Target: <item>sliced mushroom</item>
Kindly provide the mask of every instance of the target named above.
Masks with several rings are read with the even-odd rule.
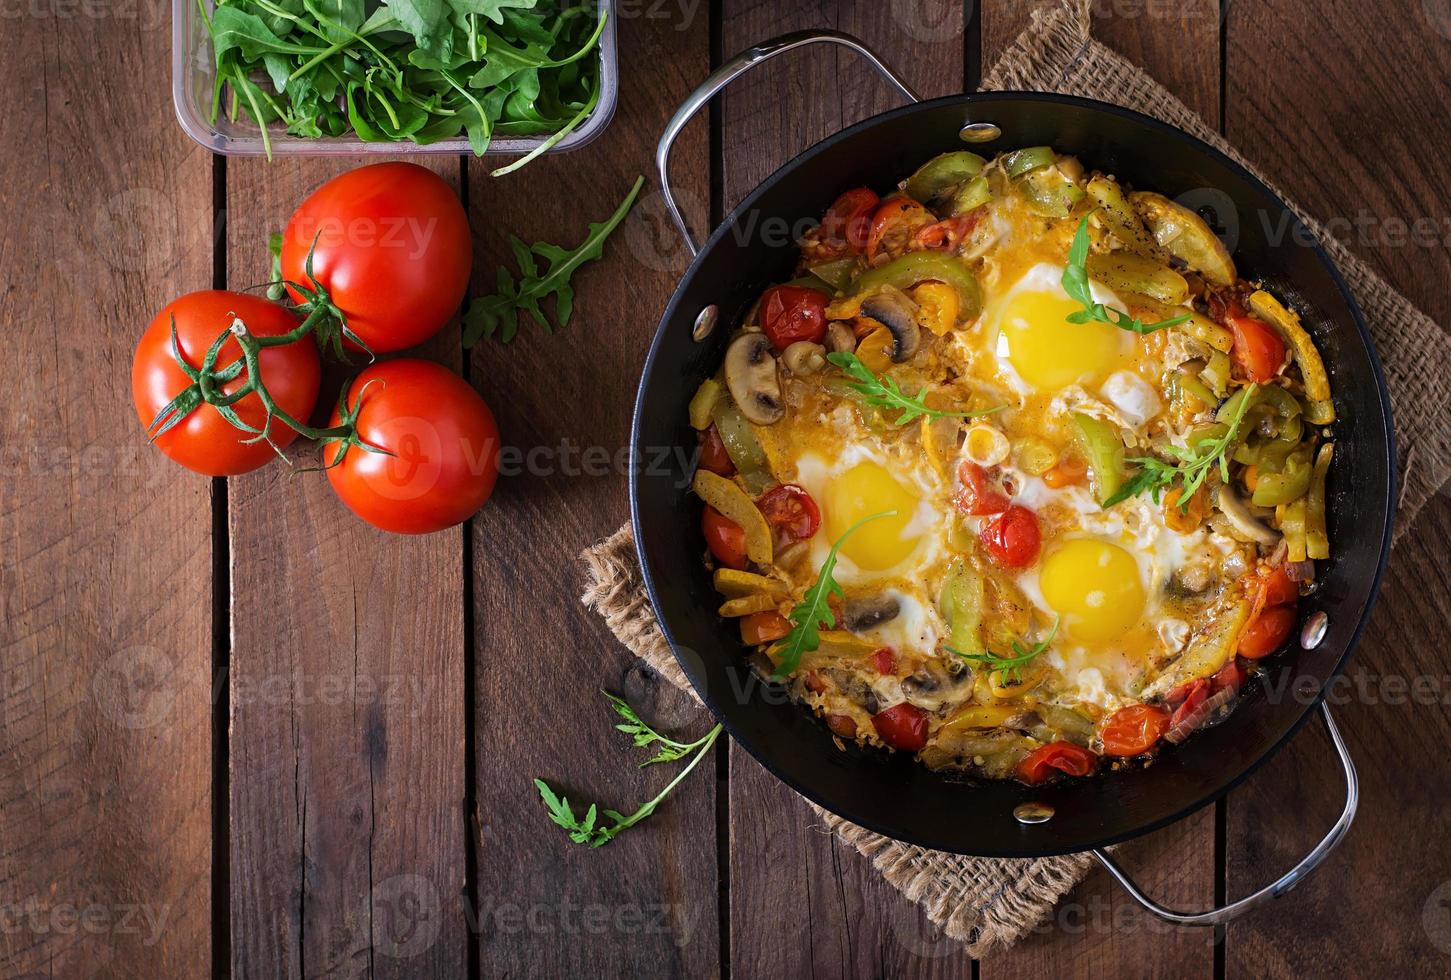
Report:
[[[828,328],[825,340],[826,349],[833,353],[854,351],[856,346],[856,339],[850,327],[844,321],[833,321]]]
[[[971,686],[971,673],[963,672],[954,675],[927,665],[900,681],[902,694],[908,702],[927,711],[936,711],[949,702],[960,700],[965,686]]]
[[[746,333],[736,338],[727,350],[724,365],[724,375],[731,395],[744,416],[751,422],[761,425],[770,425],[780,420],[784,415],[781,387],[770,341],[761,333]]]
[[[897,599],[884,595],[852,600],[846,603],[842,615],[843,627],[853,632],[858,632],[869,629],[895,618],[900,613],[900,605]]]
[[[782,363],[793,375],[802,376],[816,373],[826,366],[824,346],[808,341],[799,341],[789,345],[782,353],[781,358]]]
[[[887,286],[863,300],[861,314],[881,322],[891,332],[894,342],[891,356],[892,362],[901,363],[911,358],[917,351],[920,341],[920,333],[917,320],[918,305],[899,289]]]
[[[1233,529],[1246,539],[1267,547],[1273,547],[1280,539],[1280,534],[1264,524],[1251,513],[1249,509],[1228,485],[1220,485],[1217,501],[1219,509],[1223,512]]]

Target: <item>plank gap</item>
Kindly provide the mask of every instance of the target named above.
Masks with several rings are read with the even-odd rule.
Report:
[[[477,819],[477,793],[476,780],[477,752],[475,698],[477,688],[476,679],[474,587],[474,521],[472,517],[464,524],[462,548],[462,605],[464,652],[463,669],[464,719],[464,758],[465,898],[469,910],[468,921],[473,924],[465,930],[467,977],[480,977],[481,964],[480,951],[481,929],[476,926],[479,903],[479,827]],[[469,177],[470,161],[468,155],[459,155],[459,194],[465,214],[472,214]],[[473,385],[472,359],[465,351],[461,359],[460,370],[465,381]],[[474,295],[471,284],[464,294],[463,309],[467,309]]]
[[[211,520],[210,535],[212,547],[211,642],[211,847],[212,975],[225,978],[231,976],[230,925],[230,747],[229,742],[231,595],[228,484],[225,478],[211,479]],[[226,158],[217,154],[212,161],[212,287],[225,290],[227,284],[226,209]]]

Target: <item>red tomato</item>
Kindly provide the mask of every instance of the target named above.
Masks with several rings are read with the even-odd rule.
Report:
[[[925,746],[928,732],[928,716],[923,710],[907,702],[902,702],[873,715],[872,724],[880,736],[888,745],[904,751],[916,752]]]
[[[1009,508],[1009,499],[981,466],[966,459],[959,465],[958,476],[960,484],[955,496],[955,504],[964,514],[977,516],[1001,513]]]
[[[873,664],[879,674],[888,675],[894,673],[896,668],[896,660],[894,648],[887,646],[874,651],[872,658]]]
[[[469,281],[472,257],[472,240],[467,218],[454,189],[436,173],[411,163],[382,163],[357,168],[328,181],[303,202],[289,220],[281,247],[282,278],[311,289],[314,281],[322,286],[347,320],[347,325],[375,354],[413,347],[437,333],[458,310]],[[315,241],[312,278],[307,275],[306,261]],[[303,302],[304,294],[289,285],[288,290],[294,302]]]
[[[747,559],[744,530],[739,524],[727,518],[717,510],[707,505],[702,513],[702,531],[712,555],[723,565],[743,571],[747,565]]]
[[[1284,564],[1271,567],[1260,576],[1260,602],[1262,607],[1272,607],[1297,602],[1299,597],[1299,584],[1290,578]]]
[[[1238,650],[1239,655],[1249,659],[1260,659],[1272,653],[1282,645],[1288,637],[1295,624],[1297,616],[1295,606],[1281,605],[1265,609],[1249,624],[1241,635]]]
[[[867,246],[870,228],[870,216],[880,200],[876,193],[865,187],[859,187],[847,191],[837,198],[823,217],[821,224],[822,240],[830,242],[842,242],[851,254],[860,254]]]
[[[933,217],[920,203],[900,195],[885,199],[877,208],[871,220],[866,249],[867,258],[873,258],[884,247],[890,252],[902,252],[923,226],[933,223]]]
[[[792,484],[783,484],[772,489],[760,498],[756,504],[775,531],[777,540],[785,544],[808,539],[815,535],[820,525],[821,517],[817,504],[802,487]]]
[[[1009,568],[1026,568],[1038,558],[1041,547],[1041,535],[1034,511],[1014,504],[996,517],[984,524],[980,533],[981,538],[991,555],[999,564]]]
[[[1178,705],[1171,716],[1170,723],[1171,728],[1177,727],[1196,711],[1207,698],[1210,692],[1210,682],[1204,678],[1198,678],[1170,692],[1166,699],[1170,704],[1179,699],[1175,696],[1182,693],[1183,700]]]
[[[1129,705],[1115,712],[1105,724],[1101,732],[1105,755],[1117,757],[1132,757],[1149,752],[1169,728],[1170,715],[1165,709],[1145,704]]]
[[[1037,748],[1017,765],[1016,774],[1020,780],[1031,785],[1041,784],[1057,771],[1073,776],[1088,776],[1096,767],[1097,757],[1093,752],[1066,741],[1059,741]]]
[[[1247,678],[1247,672],[1237,659],[1233,659],[1211,677],[1210,686],[1211,694],[1226,689],[1237,691],[1242,687]]]
[[[788,635],[791,630],[791,623],[776,611],[768,610],[741,617],[740,628],[743,642],[750,647],[775,641]]]
[[[785,285],[768,288],[762,295],[760,309],[762,327],[767,337],[779,352],[799,341],[819,342],[826,333],[825,307],[828,301],[826,294],[811,288]]]
[[[1248,381],[1263,383],[1273,378],[1284,363],[1286,350],[1284,343],[1273,329],[1261,320],[1248,315],[1238,303],[1229,303],[1224,314],[1224,322],[1234,335],[1230,359]]]
[[[366,444],[391,451],[392,455],[371,452],[350,445],[339,464],[331,465],[337,450],[332,445],[323,449],[328,478],[338,496],[359,517],[381,530],[410,534],[429,533],[460,523],[478,511],[491,495],[498,475],[499,436],[493,416],[485,402],[467,382],[439,364],[415,359],[395,359],[370,366],[353,380],[346,395],[350,411],[354,412],[358,438]],[[339,413],[335,410],[330,425],[341,425]]]
[[[256,337],[285,335],[299,326],[299,319],[285,308],[257,296],[223,291],[199,291],[180,297],[163,308],[143,333],[134,355],[132,370],[133,401],[143,426],[150,427],[158,412],[193,383],[175,361],[171,333],[173,317],[181,356],[196,369],[203,364],[208,347],[239,318]],[[231,476],[251,471],[277,457],[266,441],[244,444],[253,434],[235,428],[209,405],[201,404],[153,442],[169,458],[192,470],[210,476]],[[300,423],[307,423],[315,405],[320,379],[320,364],[315,344],[307,338],[291,344],[263,350],[259,356],[261,379],[277,405]],[[257,429],[263,426],[266,410],[254,392],[231,407],[242,420]],[[220,371],[243,354],[235,339],[228,337],[215,364]],[[296,432],[278,420],[271,428],[273,442],[283,448],[296,438]],[[219,387],[224,394],[234,392],[247,381],[245,374]]]
[[[706,470],[724,476],[730,476],[735,473],[736,468],[726,449],[724,442],[715,425],[711,424],[701,435],[701,448],[699,465]]]
[[[922,248],[929,250],[940,250],[956,248],[974,229],[981,215],[980,209],[975,209],[966,214],[941,220],[921,227],[916,234],[915,243]]]

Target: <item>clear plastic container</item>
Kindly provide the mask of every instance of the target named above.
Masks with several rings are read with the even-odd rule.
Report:
[[[209,39],[195,0],[173,0],[172,85],[174,106],[182,128],[197,144],[223,155],[261,155],[265,153],[260,127],[241,114],[234,123],[220,113],[215,126],[208,118],[216,67]],[[292,136],[275,126],[268,133],[273,155],[316,156],[374,154],[395,155],[418,154],[469,154],[473,153],[465,136],[422,146],[406,140],[397,142],[366,142],[352,135],[317,139]],[[552,153],[575,149],[590,142],[602,132],[615,112],[618,88],[617,19],[613,0],[599,0],[600,13],[608,18],[597,49],[600,62],[600,99],[592,114],[547,152]],[[548,138],[547,134],[528,138],[501,138],[492,141],[485,155],[522,155],[535,149]]]

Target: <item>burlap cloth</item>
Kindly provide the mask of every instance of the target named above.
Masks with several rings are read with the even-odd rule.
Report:
[[[1038,859],[990,860],[938,852],[884,838],[810,804],[823,824],[873,862],[874,867],[950,937],[965,943],[975,957],[996,943],[1011,944],[1035,927],[1085,874],[1093,859],[1084,854]],[[1346,278],[1363,311],[1382,358],[1394,406],[1400,455],[1400,508],[1395,533],[1397,539],[1451,473],[1451,343],[1443,331],[1280,192],[1320,240]],[[983,80],[984,90],[1011,89],[1067,93],[1107,101],[1155,116],[1221,149],[1264,179],[1260,173],[1187,107],[1142,71],[1089,36],[1088,3],[1070,0],[1061,8],[1035,12],[1031,26],[1017,39]],[[617,639],[672,683],[694,695],[663,637],[643,587],[630,525],[583,553],[591,580],[582,600],[600,613]]]

